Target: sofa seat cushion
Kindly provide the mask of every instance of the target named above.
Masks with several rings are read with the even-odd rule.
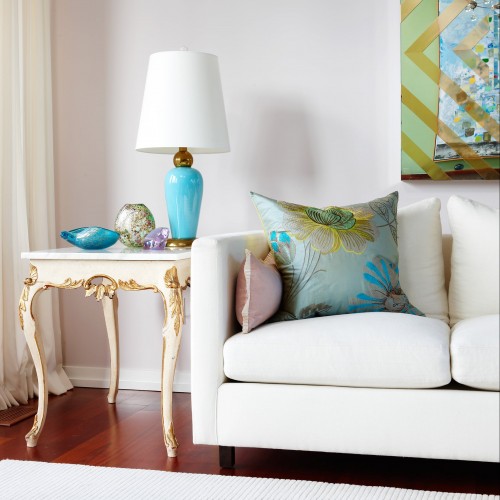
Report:
[[[452,376],[457,382],[474,388],[498,391],[500,390],[500,367],[499,314],[495,314],[461,320],[452,328],[450,348],[451,354]]]
[[[248,335],[240,333],[229,338],[224,344],[224,370],[227,377],[234,380],[248,382],[327,385],[361,387],[400,388],[430,388],[446,385],[451,381],[449,350],[449,326],[438,319],[405,314],[384,312],[370,312],[313,318],[268,324],[261,326]]]

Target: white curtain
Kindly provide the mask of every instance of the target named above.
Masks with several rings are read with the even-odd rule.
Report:
[[[36,377],[19,323],[17,308],[24,278],[28,275],[28,263],[20,259],[21,251],[55,248],[54,171],[53,156],[50,21],[50,0],[0,0],[0,239],[0,410],[25,402],[36,393]],[[47,360],[49,392],[60,394],[73,387],[62,368],[62,354],[57,292],[43,292],[38,298],[35,309],[38,329],[43,338]]]

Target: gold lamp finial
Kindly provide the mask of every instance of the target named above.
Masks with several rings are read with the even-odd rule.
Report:
[[[178,152],[174,155],[173,160],[174,165],[177,167],[191,167],[193,163],[193,157],[190,152],[188,152],[186,147],[180,147]]]

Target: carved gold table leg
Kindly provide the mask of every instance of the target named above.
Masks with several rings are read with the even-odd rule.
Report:
[[[174,431],[172,412],[172,394],[175,369],[180,345],[184,315],[184,311],[182,293],[182,289],[179,283],[176,267],[172,267],[165,275],[165,284],[167,288],[164,292],[163,290],[165,307],[165,321],[163,329],[162,377],[161,390],[161,397],[162,421],[164,440],[167,451],[168,457],[176,457],[178,445]]]
[[[118,322],[117,312],[118,308],[118,299],[115,294],[112,299],[107,296],[103,296],[102,301],[104,315],[109,343],[110,355],[110,385],[108,395],[108,402],[112,404],[115,403],[118,391],[119,371],[119,345]]]
[[[43,285],[37,284],[36,279],[32,277],[25,280],[25,286],[20,299],[19,308],[19,316],[22,329],[23,328],[27,344],[33,359],[38,381],[38,410],[32,428],[25,437],[27,442],[27,447],[35,447],[45,422],[47,412],[48,398],[48,391],[46,373],[46,361],[43,344],[36,329],[36,326],[32,311],[32,302],[37,293],[44,289]]]

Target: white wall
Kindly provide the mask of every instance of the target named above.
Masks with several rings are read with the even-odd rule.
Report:
[[[498,183],[475,181],[434,182],[430,181],[400,182],[399,0],[359,0],[353,3],[328,0],[53,0],[53,80],[54,92],[57,226],[59,230],[89,225],[113,226],[115,215],[124,203],[143,202],[153,211],[158,225],[168,225],[162,186],[164,174],[171,167],[171,156],[139,154],[134,149],[149,54],[183,47],[219,56],[232,152],[222,155],[198,155],[194,164],[204,175],[205,187],[199,235],[257,228],[260,224],[247,194],[251,190],[273,197],[316,206],[362,202],[399,189],[401,206],[429,196],[439,196],[443,203],[443,225],[448,230],[444,205],[451,194],[460,194],[498,207]],[[128,380],[127,387],[155,387],[160,365],[162,307],[157,297],[146,292],[122,295],[120,305],[122,373]],[[62,318],[65,341],[65,363],[77,382],[90,377],[97,385],[109,358],[100,306],[91,300],[83,301],[81,290],[62,293]],[[189,382],[189,331],[187,327],[178,371],[177,388],[182,390]]]

